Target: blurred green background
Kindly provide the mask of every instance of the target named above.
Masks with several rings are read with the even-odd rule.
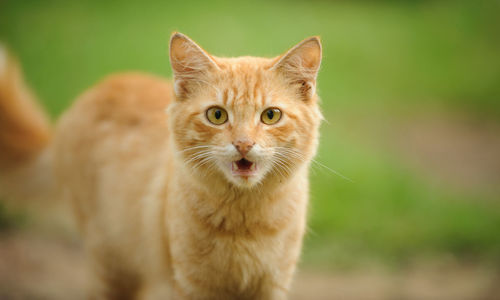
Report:
[[[0,40],[6,43],[21,60],[26,78],[55,120],[82,91],[110,73],[131,70],[141,70],[169,77],[171,73],[168,61],[167,46],[170,33],[176,29],[190,36],[207,50],[217,56],[276,56],[309,35],[321,35],[324,47],[324,56],[318,86],[326,121],[323,125],[320,151],[311,173],[310,229],[304,249],[303,264],[323,268],[350,268],[374,261],[393,266],[400,266],[421,258],[451,256],[459,260],[500,263],[500,109],[500,1],[494,1],[214,1],[5,1],[0,1]],[[0,212],[0,224],[10,224],[10,214],[4,208]]]

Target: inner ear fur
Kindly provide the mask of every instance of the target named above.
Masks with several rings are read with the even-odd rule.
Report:
[[[301,97],[305,100],[307,100],[313,97],[315,93],[317,75],[320,67],[322,55],[322,47],[319,37],[315,36],[306,39],[299,43],[284,54],[278,58],[277,62],[271,68],[280,73],[287,82],[289,84],[296,88]]]
[[[170,57],[170,61],[173,72],[175,85],[174,86],[175,93],[178,98],[186,98],[193,88],[203,82],[208,73],[214,70],[218,69],[218,67],[214,60],[210,55],[191,39],[182,33],[174,32],[171,37],[169,51]]]

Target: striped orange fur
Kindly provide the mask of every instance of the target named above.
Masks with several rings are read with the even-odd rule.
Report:
[[[91,297],[102,299],[286,299],[300,252],[305,229],[308,198],[308,167],[318,145],[318,129],[321,118],[315,86],[321,58],[321,44],[317,37],[306,39],[281,56],[270,59],[253,57],[221,58],[209,54],[185,35],[173,33],[170,43],[170,59],[174,74],[173,83],[148,75],[133,73],[110,76],[83,94],[58,122],[51,146],[54,173],[63,196],[73,203],[88,255],[92,281]],[[9,145],[5,139],[0,142]]]

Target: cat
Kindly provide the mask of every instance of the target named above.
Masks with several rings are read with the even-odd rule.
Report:
[[[73,205],[77,223],[84,241],[92,283],[89,288],[91,299],[286,299],[299,256],[305,231],[308,200],[308,167],[318,147],[319,126],[322,119],[316,91],[316,80],[322,56],[321,42],[317,36],[306,39],[276,58],[243,57],[223,58],[211,55],[182,33],[173,33],[170,40],[170,59],[174,78],[172,82],[151,75],[132,73],[112,75],[88,90],[62,116],[53,130],[43,123],[43,114],[33,101],[22,99],[27,89],[23,84],[6,84],[17,68],[10,58],[0,76],[0,104],[12,108],[22,101],[28,103],[23,110],[5,109],[1,111],[2,128],[25,128],[12,133],[15,137],[0,138],[1,160],[11,165],[34,165],[45,168],[42,174],[53,174],[56,193]],[[35,163],[42,154],[46,163]],[[23,140],[22,147],[15,147],[14,142]]]

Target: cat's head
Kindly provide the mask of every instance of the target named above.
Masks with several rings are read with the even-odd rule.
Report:
[[[316,78],[321,60],[321,44],[318,37],[311,37],[301,42],[281,56],[269,59],[253,57],[221,58],[210,55],[185,35],[175,32],[170,39],[170,59],[174,74],[176,99],[169,109],[171,127],[173,132],[173,139],[178,153],[188,168],[198,174],[221,177],[237,187],[249,188],[272,178],[282,180],[290,177],[301,167],[306,167],[316,151],[319,124],[322,117],[318,107],[318,98],[316,94]]]

